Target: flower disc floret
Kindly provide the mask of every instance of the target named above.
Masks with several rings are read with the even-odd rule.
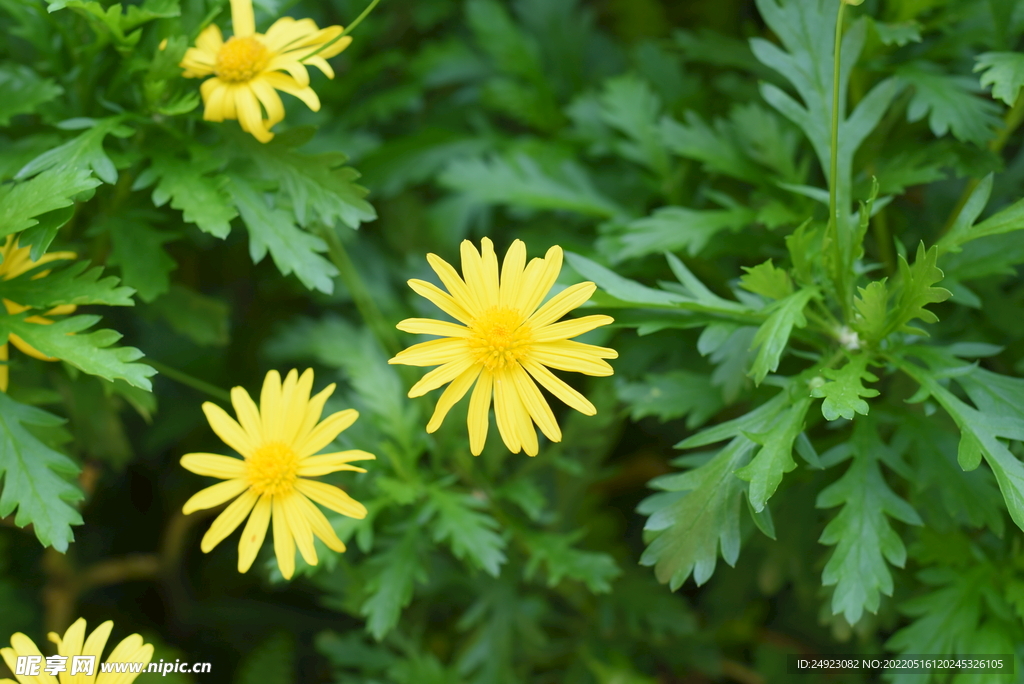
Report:
[[[215,69],[216,76],[222,80],[231,83],[241,83],[250,81],[264,70],[269,60],[269,53],[265,45],[256,36],[236,37],[231,38],[223,44],[217,54]]]
[[[589,416],[597,411],[587,399],[552,373],[550,368],[599,376],[612,375],[612,367],[604,360],[618,357],[615,350],[577,342],[569,339],[614,321],[610,316],[595,315],[559,322],[559,318],[586,302],[597,288],[590,281],[571,286],[544,302],[559,274],[562,262],[562,249],[553,246],[542,259],[533,259],[527,265],[525,244],[517,239],[510,247],[500,268],[491,241],[484,237],[479,253],[469,240],[461,243],[462,276],[449,264],[431,253],[426,258],[448,291],[419,280],[408,281],[411,288],[461,324],[429,319],[407,319],[396,326],[405,332],[437,336],[441,338],[417,344],[399,353],[388,363],[438,367],[426,374],[408,393],[413,398],[447,384],[425,429],[434,433],[452,407],[472,389],[467,419],[471,453],[480,455],[486,439],[492,397],[498,430],[506,446],[515,454],[521,450],[532,456],[538,453],[536,426],[553,442],[561,441],[560,429],[548,403],[539,390],[539,384],[563,402]]]
[[[268,494],[273,495],[290,494],[294,489],[295,483],[298,478],[298,459],[293,449],[281,442],[270,442],[255,450],[250,458],[246,460],[246,477],[251,491],[258,495]]]

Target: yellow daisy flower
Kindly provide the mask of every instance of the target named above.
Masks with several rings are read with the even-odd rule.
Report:
[[[597,409],[583,396],[553,374],[548,367],[595,376],[610,376],[614,371],[604,359],[618,358],[615,350],[576,342],[569,339],[614,321],[607,315],[592,315],[556,323],[558,319],[587,301],[597,288],[592,281],[571,286],[540,306],[559,275],[562,263],[562,249],[554,245],[543,259],[535,258],[527,265],[525,243],[516,239],[505,255],[500,274],[492,242],[484,237],[480,254],[468,239],[461,244],[463,278],[448,263],[431,253],[426,258],[449,292],[421,280],[408,280],[411,289],[463,324],[427,319],[406,319],[396,327],[408,333],[434,335],[444,338],[417,344],[399,353],[388,363],[418,366],[441,366],[427,373],[407,394],[414,398],[450,382],[440,397],[426,429],[431,433],[437,430],[450,409],[475,385],[467,413],[471,452],[479,456],[486,440],[492,392],[498,429],[506,446],[515,454],[521,449],[531,456],[538,454],[538,442],[533,423],[553,442],[561,441],[561,433],[552,411],[535,383],[539,383],[556,397],[586,415],[594,415]]]
[[[325,59],[339,54],[353,40],[349,35],[320,50],[343,32],[341,25],[319,29],[313,20],[284,17],[275,22],[265,34],[256,33],[252,0],[231,0],[233,36],[225,42],[218,26],[212,23],[198,36],[195,47],[188,49],[180,65],[189,79],[215,75],[201,84],[201,93],[205,106],[204,119],[210,121],[238,120],[242,128],[261,142],[269,142],[274,136],[268,129],[283,120],[285,112],[278,90],[298,97],[314,111],[319,111],[320,102],[310,83],[307,65],[315,66],[331,79],[335,73]]]
[[[216,519],[201,541],[201,550],[207,554],[249,517],[239,544],[238,572],[245,573],[252,566],[272,519],[275,552],[282,575],[288,579],[294,574],[296,545],[308,565],[318,564],[313,538],[314,534],[331,549],[342,553],[346,548],[315,503],[357,520],[366,517],[366,508],[339,488],[309,478],[345,470],[365,473],[365,469],[347,464],[376,457],[360,449],[315,455],[355,422],[359,413],[352,409],[337,412],[320,421],[323,406],[336,387],[333,383],[310,399],[314,371],[307,369],[300,378],[293,368],[282,383],[277,370],[268,372],[263,385],[259,409],[243,387],[232,388],[231,399],[238,418],[237,422],[217,405],[206,401],[202,407],[214,432],[229,446],[243,456],[245,460],[207,453],[186,454],[180,464],[193,473],[227,480],[196,493],[183,505],[184,514],[211,508],[235,499]]]
[[[45,656],[39,666],[39,674],[34,676],[14,674],[19,684],[66,684],[71,681],[77,684],[131,684],[137,677],[138,673],[100,673],[102,653],[113,627],[113,621],[104,622],[86,638],[86,621],[81,617],[69,627],[62,638],[52,631],[47,638],[57,646],[57,655],[67,658],[65,663],[66,671],[60,674],[60,679],[46,672]],[[110,654],[106,662],[141,663],[144,671],[152,659],[154,648],[151,644],[146,644],[140,634],[132,634],[121,641]],[[0,654],[12,673],[16,673],[17,657],[22,656],[43,656],[33,641],[23,633],[15,633],[10,639],[11,647],[0,649]],[[95,660],[92,675],[78,673],[71,677],[74,656],[93,656]],[[12,679],[0,679],[0,684],[17,684]]]
[[[74,259],[77,255],[72,252],[53,252],[45,254],[37,261],[30,260],[31,247],[19,247],[15,235],[9,235],[0,250],[1,261],[0,266],[0,279],[9,280],[19,276],[43,263],[57,260]],[[47,362],[58,360],[40,353],[17,335],[11,334],[8,341],[25,354]],[[6,392],[9,384],[9,369],[6,363],[9,359],[8,345],[5,341],[0,348],[0,391]],[[22,313],[30,308],[3,298],[3,303],[9,315]],[[44,315],[64,315],[76,311],[76,305],[61,305],[46,311]],[[26,317],[27,322],[46,325],[54,322],[40,315]],[[49,269],[32,276],[35,280],[50,274]]]

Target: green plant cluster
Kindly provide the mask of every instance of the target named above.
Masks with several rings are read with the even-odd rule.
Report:
[[[711,3],[652,0],[385,0],[360,24],[331,81],[315,76],[320,112],[292,101],[273,141],[262,145],[232,122],[206,123],[196,80],[183,79],[178,64],[202,28],[231,14],[222,0],[152,0],[126,5],[94,0],[0,0],[0,240],[13,236],[36,257],[59,250],[77,253],[0,282],[0,329],[60,363],[32,359],[8,344],[10,385],[0,398],[0,635],[62,631],[78,614],[144,634],[163,659],[210,660],[217,682],[373,684],[628,684],[787,681],[786,654],[1014,654],[1017,675],[886,675],[885,682],[1024,682],[1024,144],[1024,5],[1014,0],[721,0]],[[454,262],[461,240],[486,236],[503,249],[520,237],[534,257],[556,243],[567,252],[561,287],[589,279],[600,287],[586,310],[613,315],[617,323],[583,338],[618,350],[614,377],[572,381],[599,408],[596,417],[561,411],[562,442],[543,442],[537,458],[508,454],[493,430],[482,456],[472,458],[461,407],[432,436],[423,431],[435,400],[405,396],[421,372],[388,365],[387,358],[416,340],[393,328],[403,317],[436,315],[404,282],[430,276],[426,252]],[[377,454],[365,474],[332,478],[368,507],[365,521],[327,514],[349,551],[336,555],[317,542],[320,562],[283,581],[268,544],[251,572],[238,575],[230,543],[200,554],[201,516],[181,516],[181,503],[208,482],[177,465],[182,454],[220,448],[199,407],[239,385],[254,393],[267,369],[316,368],[316,387],[340,383],[327,411],[356,407],[363,415],[338,443]],[[365,9],[361,1],[258,1],[259,29],[286,14],[344,26]],[[79,309],[46,325],[28,319],[68,304]],[[878,681],[870,674],[847,674],[842,682]]]

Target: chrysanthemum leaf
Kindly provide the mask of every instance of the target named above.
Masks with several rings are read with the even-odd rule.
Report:
[[[26,426],[51,429],[62,424],[64,420],[37,408],[18,403],[4,393],[0,393],[0,473],[3,477],[0,495],[0,518],[8,516],[17,508],[15,524],[21,527],[31,524],[38,539],[45,546],[52,546],[63,554],[74,537],[70,526],[82,524],[82,519],[77,510],[69,504],[83,499],[81,491],[64,478],[78,473],[79,469],[69,458],[44,444]]]
[[[699,210],[672,206],[659,208],[652,215],[626,223],[621,233],[603,241],[602,250],[617,261],[628,258],[644,256],[648,254],[667,252],[685,252],[691,256],[698,255],[716,236],[725,231],[734,232],[753,223],[755,218],[755,212],[745,207]]]
[[[1024,54],[1015,52],[987,52],[978,56],[974,72],[982,71],[980,82],[983,87],[992,85],[992,96],[1012,107],[1015,103],[1019,93],[1024,84]]]
[[[132,135],[134,131],[123,123],[122,117],[117,116],[99,120],[87,119],[77,119],[69,124],[76,128],[88,127],[83,133],[69,141],[38,156],[23,167],[17,174],[16,179],[23,179],[55,166],[65,166],[82,169],[91,169],[99,179],[112,185],[118,178],[117,170],[113,162],[103,149],[103,142],[107,135],[112,135],[122,138]]]
[[[796,402],[772,423],[768,430],[762,433],[744,433],[761,447],[748,464],[735,472],[736,476],[750,483],[748,494],[749,501],[755,512],[763,511],[768,500],[775,492],[782,480],[783,474],[797,468],[792,455],[794,443],[803,428],[805,416],[810,404],[810,399],[804,398]]]
[[[29,228],[39,223],[38,216],[73,205],[72,197],[101,184],[88,170],[65,166],[43,171],[43,172],[32,178],[10,186],[0,186],[0,238]]]
[[[602,119],[627,137],[628,141],[621,141],[618,145],[619,152],[623,157],[644,165],[661,176],[669,173],[669,161],[658,124],[662,107],[661,100],[648,83],[634,74],[627,74],[606,81],[600,99]]]
[[[618,389],[619,398],[630,407],[632,420],[638,421],[647,416],[654,416],[663,422],[687,416],[686,427],[692,429],[704,423],[722,407],[721,394],[713,389],[712,379],[706,375],[702,375],[680,369],[646,376],[642,382],[623,382]]]
[[[87,373],[111,380],[120,378],[137,387],[151,391],[150,377],[157,371],[147,364],[132,362],[142,357],[142,352],[132,347],[110,347],[122,337],[120,333],[107,329],[80,334],[100,320],[99,316],[88,315],[74,316],[46,325],[26,321],[27,313],[15,315],[0,316],[0,336],[16,334],[29,345],[45,355],[61,359]]]
[[[532,578],[543,563],[546,569],[548,587],[555,587],[565,578],[576,580],[585,584],[593,594],[611,592],[611,582],[623,572],[609,554],[573,548],[572,544],[582,537],[582,533],[562,534],[541,532],[523,534],[530,554],[524,573],[527,579]]]
[[[102,230],[108,231],[111,239],[112,251],[107,263],[120,266],[123,282],[137,291],[140,299],[148,303],[168,291],[170,284],[170,272],[177,268],[176,262],[167,254],[162,245],[177,238],[176,234],[154,228],[145,221],[145,215],[135,218],[112,218],[94,226],[91,233],[95,234]]]
[[[771,312],[768,318],[760,327],[754,337],[751,348],[758,350],[750,372],[756,384],[760,384],[769,372],[775,371],[788,342],[793,327],[803,328],[807,322],[802,310],[817,293],[814,288],[804,288],[776,302],[769,307]]]
[[[119,286],[119,279],[115,276],[100,277],[103,271],[102,267],[88,268],[90,264],[86,261],[78,261],[65,268],[53,271],[43,278],[33,279],[39,271],[53,267],[53,261],[10,280],[0,280],[0,297],[37,309],[47,309],[60,305],[74,305],[101,304],[111,306],[134,306],[132,296],[135,292],[131,287]]]
[[[979,86],[973,78],[949,75],[938,72],[928,63],[904,66],[898,71],[900,78],[914,87],[914,93],[907,110],[908,121],[915,122],[927,116],[932,133],[938,137],[950,132],[959,140],[982,144],[992,138],[999,123],[998,106],[991,102],[978,96]]]
[[[463,494],[439,488],[433,488],[430,492],[428,510],[436,512],[436,519],[432,522],[434,542],[448,541],[456,558],[464,560],[496,577],[500,574],[500,567],[507,560],[504,552],[505,540],[497,531],[499,526],[495,518],[480,510],[482,503],[469,494]]]
[[[250,254],[255,264],[261,261],[269,250],[277,268],[284,275],[294,274],[307,288],[316,289],[329,294],[334,291],[333,277],[338,274],[337,268],[318,253],[327,251],[327,247],[323,240],[300,229],[296,224],[292,214],[280,208],[273,208],[269,206],[261,193],[247,180],[239,176],[232,176],[228,189],[249,231],[250,239]]]
[[[33,112],[40,105],[47,103],[63,93],[63,88],[49,79],[41,78],[32,70],[25,66],[13,64],[0,65],[0,92],[5,93],[0,105],[0,127],[7,127],[14,116]]]
[[[740,278],[740,286],[749,291],[776,300],[782,299],[793,293],[793,284],[787,272],[783,269],[774,267],[771,259],[754,267],[743,267],[746,274]]]
[[[944,272],[936,266],[938,251],[937,245],[926,251],[922,241],[919,245],[913,266],[909,266],[903,257],[899,256],[899,267],[902,280],[899,288],[888,329],[902,331],[920,335],[927,335],[924,331],[907,325],[911,321],[917,318],[929,323],[937,322],[938,318],[934,313],[924,308],[927,304],[942,302],[950,297],[950,291],[932,286],[942,280]]]
[[[205,346],[223,346],[229,342],[229,319],[230,311],[228,305],[219,299],[207,296],[176,283],[172,283],[168,292],[152,302],[149,306],[161,315],[173,329],[189,338],[197,344]]]
[[[851,421],[856,413],[868,415],[869,406],[861,397],[878,397],[879,391],[863,387],[863,379],[873,383],[879,379],[867,369],[869,358],[868,354],[858,354],[850,358],[849,362],[839,369],[825,369],[822,374],[831,381],[812,390],[812,396],[823,398],[822,413],[826,420],[832,421],[841,417]]]
[[[371,562],[375,569],[367,588],[369,595],[362,605],[360,611],[367,619],[367,629],[379,642],[397,625],[402,609],[411,602],[416,582],[425,582],[426,574],[420,559],[420,529],[413,524],[408,531],[385,551],[375,556]]]
[[[153,205],[160,207],[170,201],[171,207],[182,211],[184,220],[193,223],[205,232],[219,238],[225,238],[230,231],[230,221],[239,215],[230,196],[224,189],[229,179],[220,173],[209,177],[202,173],[207,165],[194,160],[190,163],[168,156],[154,157],[152,166],[141,174],[134,184],[136,189],[146,186],[158,179],[152,194]]]

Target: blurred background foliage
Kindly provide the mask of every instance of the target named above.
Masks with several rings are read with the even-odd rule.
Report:
[[[313,76],[323,107],[315,114],[294,100],[274,142],[261,147],[233,123],[202,123],[196,82],[180,78],[177,61],[210,19],[228,29],[226,1],[148,0],[121,12],[104,0],[0,0],[0,179],[8,189],[52,174],[52,192],[77,201],[47,208],[20,243],[73,250],[135,290],[131,309],[110,282],[80,304],[152,361],[159,374],[134,358],[41,363],[13,351],[5,419],[29,405],[68,420],[30,429],[36,442],[71,457],[83,524],[61,545],[75,515],[51,532],[18,529],[11,506],[0,530],[0,638],[20,629],[37,640],[78,616],[146,635],[162,658],[213,662],[211,681],[248,683],[428,684],[768,682],[784,681],[786,653],[1015,653],[1024,657],[1024,549],[988,465],[966,474],[957,424],[905,374],[886,372],[866,417],[856,394],[832,417],[804,401],[784,455],[800,459],[764,512],[747,507],[748,485],[727,472],[726,494],[702,484],[686,496],[708,495],[701,522],[665,518],[683,495],[664,477],[711,463],[714,452],[678,454],[676,443],[763,405],[809,364],[856,348],[838,338],[824,348],[796,335],[775,368],[750,349],[769,298],[739,288],[742,271],[770,259],[812,269],[822,246],[792,247],[805,219],[824,225],[827,200],[819,111],[798,79],[830,68],[836,5],[825,0],[678,2],[663,0],[386,0],[359,26],[331,81]],[[1020,134],[1024,5],[1014,0],[870,0],[848,13],[850,109],[887,83],[876,121],[844,160],[848,200],[867,200],[876,177],[879,197],[857,276],[897,278],[917,249],[1007,207],[1024,195],[1024,154]],[[413,340],[391,328],[401,318],[434,314],[404,283],[429,276],[426,252],[454,261],[461,239],[494,238],[500,253],[517,237],[535,257],[555,243],[573,253],[559,283],[593,279],[605,290],[593,303],[616,316],[617,325],[586,339],[620,350],[614,378],[572,380],[599,408],[595,418],[561,410],[564,439],[533,458],[508,454],[493,431],[483,456],[471,458],[460,408],[434,436],[423,432],[433,402],[404,398],[419,373],[387,365],[387,358]],[[199,406],[237,384],[254,393],[267,369],[316,369],[316,387],[340,383],[326,410],[356,407],[362,416],[340,444],[378,454],[367,474],[335,479],[368,507],[368,519],[329,518],[350,549],[281,579],[268,544],[251,572],[238,575],[233,541],[203,555],[198,541],[210,517],[179,515],[183,501],[208,482],[179,468],[181,454],[219,449]],[[949,251],[939,262],[951,299],[933,305],[931,379],[1001,420],[1013,460],[1022,456],[1024,389],[1024,237],[1008,230]],[[363,10],[362,0],[257,0],[258,28],[285,14],[343,26]],[[656,579],[650,534],[670,525],[687,566]],[[812,114],[804,130],[778,111],[795,92]],[[975,398],[981,385],[1000,388],[994,404]],[[50,504],[77,498],[50,482]],[[961,676],[955,681],[1023,681],[1016,677]],[[848,673],[804,681],[871,681]],[[705,303],[680,312],[675,296]],[[724,436],[770,429],[750,423]]]

